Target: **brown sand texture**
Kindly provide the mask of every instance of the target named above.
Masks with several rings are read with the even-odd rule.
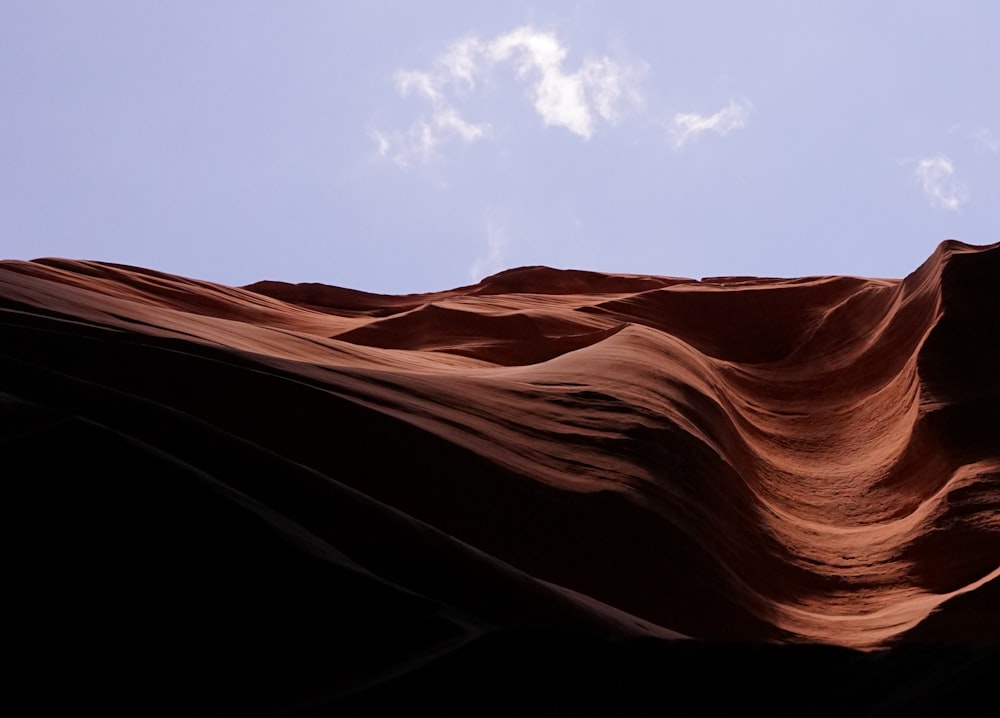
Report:
[[[317,557],[368,587],[350,595],[372,612],[427,629],[418,653],[393,664],[422,663],[495,625],[541,625],[614,637],[649,637],[766,644],[821,644],[869,651],[912,644],[997,644],[1000,629],[1000,245],[974,247],[949,240],[906,279],[721,277],[698,280],[524,267],[501,272],[473,286],[426,294],[389,297],[330,286],[263,281],[240,289],[109,263],[52,259],[0,262],[0,440],[21,476],[44,477],[47,494],[23,478],[19,498],[33,506],[71,495],[70,506],[117,506],[114,522],[134,503],[137,537],[162,513],[136,474],[110,479],[126,454],[157,476],[180,476],[198,500],[221,502],[286,547]],[[90,525],[69,509],[60,524],[98,553],[134,541],[121,532],[93,540]],[[205,508],[197,539],[221,518]],[[80,572],[71,548],[62,569]],[[113,520],[90,508],[93,523]],[[71,466],[73,479],[52,489]],[[183,545],[176,536],[155,545]]]

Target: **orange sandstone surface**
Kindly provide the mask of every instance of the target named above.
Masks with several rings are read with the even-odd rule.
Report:
[[[296,652],[288,681],[311,681],[294,695],[355,695],[453,653],[501,627],[532,626],[613,640],[690,638],[729,644],[821,644],[871,652],[927,644],[994,646],[1000,643],[1000,245],[974,247],[950,240],[902,280],[848,277],[679,279],[525,267],[502,272],[472,286],[429,294],[386,296],[316,284],[258,283],[238,289],[127,266],[60,259],[0,262],[0,435],[11,507],[34,526],[31,581],[46,567],[45,587],[76,607],[57,612],[58,636],[92,639],[102,631],[83,622],[125,620],[170,645],[180,628],[157,630],[149,611],[176,608],[204,636],[223,623],[230,647],[249,641],[229,623],[247,594],[270,597],[241,620],[263,644]],[[319,647],[264,628],[268,608],[305,615],[349,655],[317,678]],[[241,670],[232,670],[218,696],[245,695]],[[117,586],[114,597],[96,597],[101,585]]]

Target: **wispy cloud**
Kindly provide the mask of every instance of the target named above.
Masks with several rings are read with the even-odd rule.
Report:
[[[458,102],[482,86],[482,81],[504,66],[513,68],[517,80],[526,86],[529,99],[545,125],[561,127],[586,140],[591,138],[601,124],[615,124],[628,107],[641,101],[637,86],[639,69],[632,63],[606,56],[585,59],[575,71],[566,70],[565,63],[569,51],[554,33],[540,31],[530,26],[524,26],[489,40],[469,36],[451,43],[433,62],[429,70],[401,70],[394,75],[395,86],[401,97],[415,96],[426,102],[426,109],[407,129],[393,131],[373,130],[369,133],[377,146],[378,155],[405,166],[432,158],[439,146],[453,140],[471,143],[489,136],[491,123],[470,121],[458,111]]]
[[[732,100],[728,105],[712,115],[703,115],[695,113],[679,113],[674,116],[670,129],[674,147],[678,149],[695,140],[704,132],[711,131],[723,136],[735,129],[743,127],[750,112],[751,104],[747,100],[740,101]]]
[[[442,72],[443,62],[449,59],[446,55],[433,72],[409,71],[399,71],[394,76],[395,85],[401,97],[415,95],[428,103],[429,108],[405,130],[384,131],[372,129],[368,134],[376,142],[378,156],[391,160],[401,167],[407,167],[416,162],[425,162],[434,156],[438,146],[456,139],[470,144],[486,136],[491,128],[488,123],[473,123],[463,117],[446,96],[446,84],[457,75],[452,72]]]
[[[967,187],[955,177],[955,169],[951,160],[946,155],[939,155],[934,157],[924,158],[918,161],[914,174],[921,185],[925,195],[930,202],[932,206],[953,210],[958,210],[960,206],[968,201],[969,195]]]
[[[435,104],[440,103],[443,96],[437,87],[438,79],[426,72],[410,71],[399,71],[393,76],[396,86],[401,96],[406,96],[413,93],[423,96]]]
[[[989,127],[982,125],[970,128],[969,124],[963,123],[955,123],[948,130],[948,135],[959,134],[972,142],[973,146],[980,150],[984,150],[994,153],[1000,152],[1000,140]]]
[[[492,219],[488,219],[486,224],[487,236],[487,252],[475,261],[470,268],[469,273],[471,278],[476,281],[501,270],[508,245],[508,240],[503,227]]]
[[[970,133],[970,136],[977,145],[986,149],[993,153],[1000,152],[1000,138],[996,137],[988,127],[980,127]]]

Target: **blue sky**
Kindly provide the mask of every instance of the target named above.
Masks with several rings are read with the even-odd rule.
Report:
[[[331,0],[6,0],[0,8],[0,258],[59,256],[133,264],[234,285],[266,279],[321,282],[392,294],[463,286],[500,269],[527,264],[676,276],[849,274],[890,277],[908,274],[946,237],[983,245],[1000,239],[1000,3],[988,1],[588,2],[335,2]]]

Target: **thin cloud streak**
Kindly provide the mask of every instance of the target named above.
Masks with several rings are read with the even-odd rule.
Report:
[[[989,128],[985,127],[981,127],[971,133],[971,137],[976,144],[988,150],[993,153],[1000,151],[1000,140],[993,134]]]
[[[916,178],[920,182],[924,193],[932,206],[957,211],[961,205],[968,201],[969,195],[967,187],[956,179],[954,166],[951,160],[944,155],[920,159],[914,172]]]
[[[486,254],[477,259],[469,269],[471,280],[478,281],[501,270],[508,245],[508,241],[503,227],[491,219],[486,222],[487,238],[487,250]]]
[[[746,100],[739,102],[732,100],[726,107],[711,115],[706,116],[695,113],[679,113],[674,116],[670,131],[675,149],[679,149],[696,140],[703,132],[711,131],[723,136],[735,129],[743,127],[750,112],[751,104]]]

